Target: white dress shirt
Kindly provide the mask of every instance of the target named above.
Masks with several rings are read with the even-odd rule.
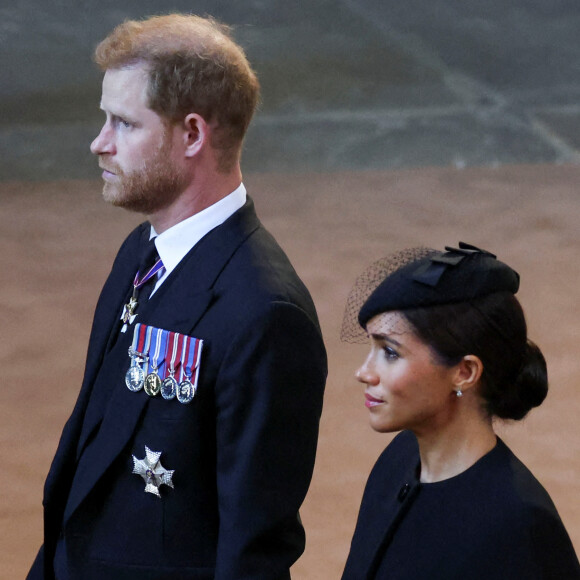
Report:
[[[245,204],[247,196],[245,187],[242,182],[237,189],[228,195],[202,211],[178,223],[160,234],[156,233],[151,225],[150,239],[155,238],[156,248],[165,268],[158,280],[151,294],[155,292],[192,248],[210,231],[224,222]]]

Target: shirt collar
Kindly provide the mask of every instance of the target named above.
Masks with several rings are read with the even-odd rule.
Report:
[[[160,234],[157,234],[151,225],[150,239],[155,238],[155,244],[159,255],[165,267],[165,272],[159,282],[163,281],[175,268],[185,256],[205,235],[225,221],[245,204],[247,196],[245,187],[242,182],[233,192],[207,208],[173,226]]]

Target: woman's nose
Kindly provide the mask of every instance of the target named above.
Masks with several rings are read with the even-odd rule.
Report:
[[[377,374],[372,371],[369,366],[367,362],[366,362],[356,371],[355,375],[356,379],[360,382],[369,385],[375,385],[379,383],[379,379]]]

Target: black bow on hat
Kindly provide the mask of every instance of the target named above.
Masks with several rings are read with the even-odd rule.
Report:
[[[496,260],[496,255],[469,244],[463,242],[459,242],[459,248],[454,248],[449,246],[445,246],[445,251],[429,256],[429,262],[418,268],[413,277],[414,280],[432,286],[436,286],[447,268],[456,266],[462,262],[465,258],[477,253],[487,255]]]

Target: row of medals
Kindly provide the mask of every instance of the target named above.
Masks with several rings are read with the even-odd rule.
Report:
[[[133,392],[137,392],[143,389],[149,396],[154,397],[160,394],[164,399],[169,400],[177,398],[180,403],[186,404],[192,401],[196,393],[196,389],[188,376],[180,383],[174,378],[173,373],[162,381],[155,368],[148,375],[141,365],[149,360],[148,355],[129,349],[129,355],[131,358],[131,365],[126,374],[125,379],[126,386]]]

